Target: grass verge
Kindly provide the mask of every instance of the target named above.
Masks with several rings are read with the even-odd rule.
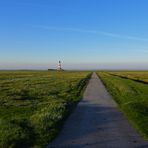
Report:
[[[120,77],[114,76],[104,72],[98,72],[98,74],[109,92],[113,97],[118,104],[121,110],[122,110],[129,120],[133,125],[141,134],[144,138],[148,139],[148,97],[148,85],[133,81],[133,80],[128,79],[124,79]]]

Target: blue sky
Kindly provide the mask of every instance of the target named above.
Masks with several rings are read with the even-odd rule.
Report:
[[[148,0],[43,0],[0,0],[0,69],[40,69],[55,68],[59,59],[63,62],[64,69],[148,69]]]

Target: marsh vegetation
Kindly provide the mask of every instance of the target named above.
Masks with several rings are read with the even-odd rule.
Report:
[[[69,113],[73,105],[74,105],[80,100],[82,91],[88,80],[90,76],[90,72],[74,72],[40,71],[1,71],[0,74],[0,147],[4,148],[9,147],[28,147],[32,146],[37,147],[43,147],[51,141],[55,136],[58,132],[61,127],[64,120]]]

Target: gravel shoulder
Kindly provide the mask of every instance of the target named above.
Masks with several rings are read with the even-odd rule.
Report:
[[[84,93],[83,98],[79,103],[73,113],[69,117],[65,123],[62,130],[56,138],[46,147],[51,148],[81,148],[85,147],[85,148],[89,147],[94,148],[148,148],[148,142],[141,138],[137,132],[132,127],[124,116],[119,110],[115,102],[109,94],[101,81],[94,72]]]

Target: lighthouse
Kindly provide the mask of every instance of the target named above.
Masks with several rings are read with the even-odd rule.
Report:
[[[57,70],[62,70],[61,61],[59,61],[58,65]]]

